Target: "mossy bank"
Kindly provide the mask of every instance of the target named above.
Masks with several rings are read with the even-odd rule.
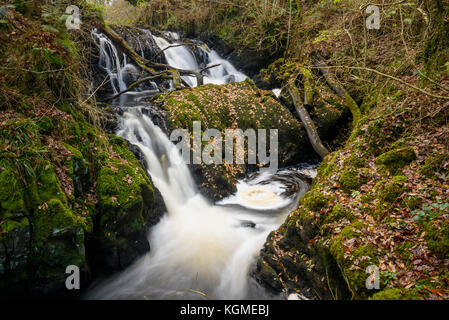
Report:
[[[77,265],[81,271],[82,288],[86,288],[90,281],[98,275],[125,268],[137,257],[149,250],[147,234],[153,211],[153,186],[134,155],[129,150],[125,140],[106,133],[101,129],[102,111],[85,96],[87,75],[80,66],[87,62],[80,54],[88,48],[91,22],[102,18],[96,7],[81,2],[77,3],[84,12],[83,29],[78,33],[67,31],[61,16],[69,2],[54,6],[44,1],[31,5],[20,1],[10,1],[10,5],[0,7],[5,21],[0,26],[1,94],[0,119],[0,291],[1,297],[75,295],[80,291],[69,291],[65,289],[66,266]]]

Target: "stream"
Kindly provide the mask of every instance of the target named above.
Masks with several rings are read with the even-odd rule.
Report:
[[[157,83],[150,83],[146,88],[140,88],[122,95],[115,103],[124,112],[118,113],[118,129],[116,133],[138,147],[142,153],[154,185],[162,195],[167,211],[158,223],[149,230],[151,251],[138,259],[124,271],[95,283],[86,295],[87,299],[283,299],[281,295],[275,296],[265,290],[249,274],[269,233],[283,223],[288,213],[296,207],[298,199],[309,187],[308,181],[316,175],[315,167],[305,164],[272,172],[254,173],[237,183],[237,192],[214,205],[199,193],[188,167],[184,162],[178,149],[169,139],[165,132],[152,121],[148,114],[149,103],[141,100],[160,91]],[[221,65],[206,71],[203,83],[225,84],[234,81],[243,81],[246,77],[228,61],[202,43],[197,46],[202,60],[199,65],[197,57],[190,47],[182,45],[165,49],[171,45],[181,43],[179,34],[172,32],[160,37],[147,32],[162,51],[168,64],[174,67],[186,69],[196,69],[215,64]],[[100,48],[99,66],[109,75],[111,90],[116,93],[127,88],[137,74],[137,70],[106,36],[94,30],[92,36]],[[184,81],[192,87],[197,85],[195,77],[183,76]],[[173,89],[173,84],[169,83],[166,90]]]

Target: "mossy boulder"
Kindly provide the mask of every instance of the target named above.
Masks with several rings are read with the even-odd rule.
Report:
[[[393,288],[384,290],[381,291],[376,293],[371,297],[368,299],[373,300],[419,300],[421,299],[421,295],[419,293],[416,289],[406,289],[396,288]]]
[[[77,216],[59,199],[52,199],[46,203],[43,209],[38,210],[32,218],[33,227],[33,238],[31,258],[31,264],[34,270],[34,276],[44,282],[45,286],[63,289],[66,277],[65,268],[70,265],[75,265],[85,270],[85,248],[84,244],[85,234],[84,222],[82,218]]]
[[[282,285],[276,271],[275,271],[271,265],[264,260],[258,260],[257,265],[255,272],[256,275],[257,273],[257,280],[263,283],[271,289],[272,291],[277,292],[281,290],[282,289]]]
[[[208,129],[217,129],[222,135],[223,156],[225,149],[225,140],[224,129],[240,129],[244,132],[248,129],[253,129],[257,137],[258,129],[267,129],[267,156],[270,141],[269,134],[271,129],[277,130],[277,137],[279,145],[278,154],[279,166],[283,166],[308,159],[313,152],[302,124],[268,92],[258,89],[250,79],[242,82],[231,83],[221,86],[209,84],[190,89],[179,90],[157,100],[161,108],[167,111],[169,131],[180,128],[186,129],[192,134],[193,121],[201,121],[201,131],[203,132]],[[218,165],[191,165],[201,192],[212,194],[212,198],[218,199],[235,190],[236,178],[241,177],[248,168],[257,169],[256,165],[248,166],[247,150],[245,142],[245,164]],[[256,161],[260,164],[260,158]]]
[[[312,211],[318,211],[325,207],[327,204],[329,200],[325,195],[319,192],[308,192],[301,201],[307,209],[311,210]]]
[[[407,180],[408,179],[404,176],[394,176],[392,182],[384,184],[381,185],[381,190],[379,194],[379,197],[382,201],[387,202],[392,202],[397,200],[407,189],[408,188],[404,185]]]
[[[18,179],[13,170],[3,170],[0,174],[1,189],[5,191],[1,197],[0,220],[2,221],[0,238],[2,250],[5,258],[1,260],[0,272],[8,278],[1,285],[14,287],[13,293],[23,288],[47,291],[62,290],[64,286],[65,268],[69,265],[76,265],[85,270],[85,250],[84,246],[85,234],[85,220],[75,215],[69,207],[66,197],[62,190],[58,179],[51,164],[47,162],[43,162],[41,167],[36,169],[36,178],[28,180],[27,185]]]
[[[125,140],[105,135],[83,120],[65,123],[68,132],[76,126],[78,135],[70,137],[69,143],[61,143],[50,137],[51,145],[59,152],[51,152],[44,158],[42,150],[48,150],[42,145],[51,130],[40,130],[35,121],[13,116],[0,130],[0,136],[8,139],[10,146],[17,146],[26,151],[15,157],[3,157],[4,153],[0,154],[0,289],[11,296],[20,295],[24,292],[40,295],[53,295],[65,292],[65,269],[69,264],[80,267],[83,283],[88,282],[93,271],[104,270],[109,271],[124,268],[141,254],[149,250],[147,236],[153,203],[153,186],[135,157],[129,150]]]
[[[366,287],[366,280],[369,275],[366,272],[366,268],[370,265],[377,265],[378,261],[376,256],[377,250],[376,248],[368,244],[364,245],[360,239],[360,230],[366,226],[360,221],[358,220],[345,227],[337,237],[331,240],[330,249],[331,254],[335,259],[342,273],[348,284],[353,295],[358,298],[365,298],[372,294]]]
[[[121,138],[115,138],[111,141],[113,145],[112,150],[122,158],[111,158],[108,166],[103,167],[98,174],[97,187],[99,218],[99,224],[96,231],[99,238],[100,256],[96,258],[107,271],[122,269],[129,265],[136,258],[149,250],[149,244],[147,239],[148,223],[152,211],[154,195],[152,186],[146,174],[133,154],[128,150],[126,141]]]
[[[424,227],[425,233],[426,231],[425,238],[430,249],[436,253],[441,259],[449,259],[449,223],[445,222],[441,222],[439,226],[430,221],[425,223]]]
[[[416,159],[416,154],[413,148],[409,147],[404,147],[406,148],[402,148],[391,150],[380,155],[376,159],[376,164],[380,165],[386,168],[392,172],[396,172],[400,169],[409,164]]]

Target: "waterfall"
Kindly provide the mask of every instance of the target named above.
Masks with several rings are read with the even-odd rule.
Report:
[[[187,46],[168,47],[172,45],[179,45],[179,42],[170,43],[162,37],[154,37],[155,41],[161,50],[167,49],[164,52],[165,57],[169,65],[179,69],[195,70],[199,69],[199,66],[194,55],[191,50],[189,50]],[[191,87],[197,86],[197,81],[195,77],[187,76],[181,76]]]
[[[301,178],[301,174],[314,175],[314,168],[285,169],[275,173],[258,173],[238,183],[238,193],[214,205],[198,193],[188,168],[184,162],[178,149],[158,126],[143,111],[145,104],[137,107],[123,107],[125,112],[119,117],[119,127],[117,134],[140,148],[148,167],[148,171],[155,186],[161,192],[167,211],[159,222],[149,231],[150,252],[140,258],[124,271],[98,284],[89,291],[86,298],[103,299],[202,299],[206,296],[215,299],[260,299],[277,298],[268,293],[249,276],[250,269],[270,232],[278,227],[285,220],[286,216],[296,205],[299,196],[307,190],[308,186]],[[228,62],[219,57],[213,50],[207,53],[208,63],[221,62],[221,68],[210,72],[207,79],[211,82],[222,83],[229,81],[229,75],[233,75],[237,81],[245,77]],[[168,49],[164,53],[169,64],[182,68],[199,68],[193,53],[185,45]],[[117,50],[107,38],[94,34],[101,46],[100,65],[109,70],[120,66]],[[158,45],[162,47],[169,45],[165,39],[154,37]],[[111,72],[118,81],[121,74]]]
[[[137,80],[139,73],[137,67],[132,64],[127,62],[127,58],[124,53],[120,53],[110,39],[103,34],[94,29],[90,34],[99,47],[99,54],[98,67],[102,70],[106,72],[113,92],[115,94],[126,89],[132,83]],[[150,83],[151,88],[140,92],[129,92],[128,95],[146,95],[157,92],[159,91],[155,82],[154,81]],[[125,102],[127,98],[121,97],[120,102]],[[143,50],[141,45],[141,54],[143,54]]]
[[[243,81],[247,78],[244,74],[235,69],[233,65],[226,60],[220,57],[216,51],[210,49],[204,44],[196,48],[202,52],[202,61],[200,61],[203,66],[203,68],[219,64],[219,66],[206,70],[204,78],[204,83],[221,84]],[[176,40],[172,43],[161,37],[154,37],[155,40],[160,49],[165,51],[164,52],[165,57],[169,65],[181,69],[196,70],[200,69],[197,59],[191,49],[187,45],[181,45],[183,43],[179,41],[180,36],[175,33],[171,32],[170,37]],[[192,87],[197,86],[197,81],[195,77],[187,76],[183,76],[183,79]]]
[[[92,31],[92,36],[99,42],[100,54],[99,60],[98,64],[100,68],[106,71],[109,77],[110,83],[114,93],[124,90],[127,88],[124,77],[128,74],[133,74],[131,73],[139,74],[135,66],[131,64],[126,64],[126,56],[127,55],[123,54],[123,61],[122,63],[117,49],[110,39],[103,34]]]

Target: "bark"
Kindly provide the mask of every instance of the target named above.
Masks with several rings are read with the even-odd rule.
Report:
[[[329,152],[322,142],[319,136],[315,125],[301,100],[299,91],[297,87],[292,83],[288,84],[288,89],[293,101],[295,108],[306,130],[308,136],[313,148],[320,157],[324,158]]]

